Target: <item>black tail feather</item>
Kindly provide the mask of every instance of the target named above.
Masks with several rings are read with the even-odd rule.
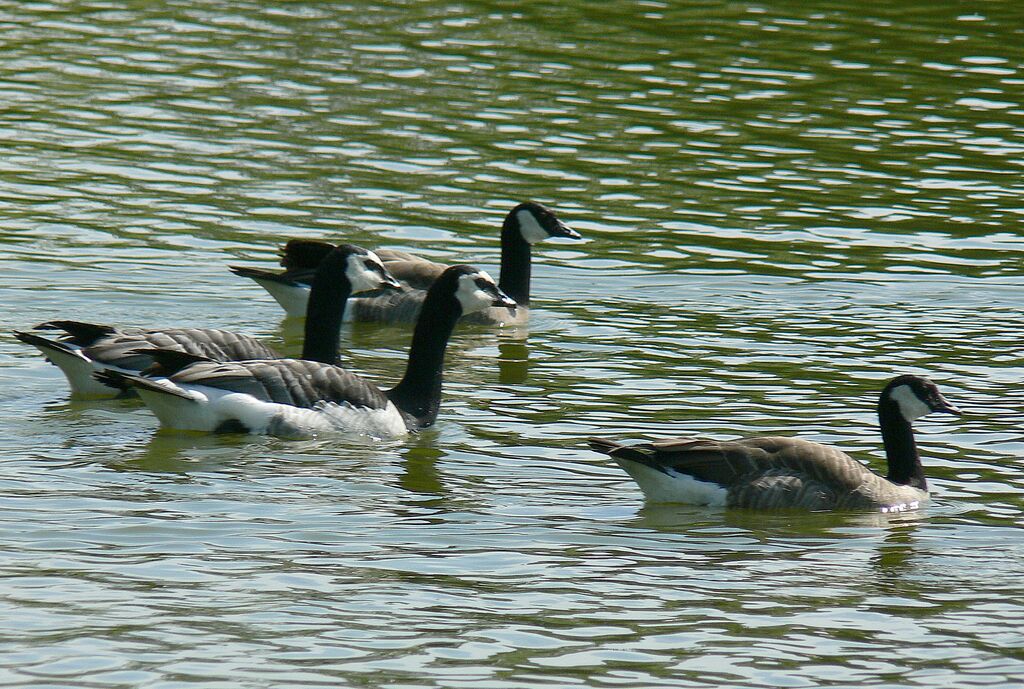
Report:
[[[616,459],[622,459],[636,462],[658,468],[644,450],[644,445],[634,446],[627,446],[617,442],[605,439],[592,437],[587,439],[587,443],[594,451],[611,456]]]
[[[65,340],[79,346],[84,347],[90,346],[98,340],[115,332],[115,328],[109,325],[89,323],[70,320],[53,320],[36,325],[33,329],[38,330],[63,330],[67,335]]]
[[[172,395],[186,399],[192,399],[187,393],[181,390],[166,386],[141,376],[133,374],[127,374],[117,371],[108,369],[92,374],[96,380],[106,386],[126,392],[135,389],[148,390],[164,394]]]
[[[15,338],[24,343],[45,350],[56,350],[71,355],[76,355],[76,351],[68,344],[59,340],[54,340],[37,335],[33,333],[22,331],[14,331],[13,334]]]
[[[126,393],[134,388],[129,376],[118,371],[107,369],[93,373],[93,378],[102,384],[114,389],[120,390],[122,393]]]
[[[208,357],[178,350],[158,348],[137,348],[132,353],[149,356],[154,362],[141,373],[145,376],[154,377],[168,377],[195,363],[216,361]]]
[[[618,448],[623,447],[619,443],[605,439],[593,437],[587,439],[587,442],[591,449],[602,454],[610,454]]]
[[[316,269],[324,258],[336,248],[334,244],[320,240],[306,239],[292,239],[283,247],[279,249],[280,265],[290,271],[298,269]]]
[[[238,266],[228,266],[229,270],[237,275],[255,280],[260,280],[280,283],[289,286],[297,287],[302,285],[302,283],[283,274],[270,271],[263,269]]]

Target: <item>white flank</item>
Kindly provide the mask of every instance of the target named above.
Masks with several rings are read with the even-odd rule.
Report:
[[[81,347],[68,344],[69,348],[74,349],[73,353],[57,348],[36,347],[49,360],[60,369],[67,379],[73,396],[82,398],[97,397],[109,397],[121,393],[118,389],[107,386],[94,379],[93,374],[100,371],[111,370],[127,373],[138,373],[130,370],[93,361],[81,353]]]
[[[519,225],[521,234],[525,241],[531,244],[536,243],[548,238],[550,235],[541,225],[537,220],[533,213],[528,210],[521,210],[517,212],[517,218]]]
[[[688,475],[677,472],[670,469],[665,473],[638,462],[614,458],[619,465],[634,479],[644,494],[646,499],[651,502],[682,503],[697,505],[725,506],[728,490],[714,483],[699,481]]]
[[[494,302],[494,296],[484,291],[476,284],[476,280],[483,278],[491,283],[496,284],[490,276],[484,271],[478,271],[474,273],[461,275],[458,279],[458,286],[456,292],[456,296],[462,307],[463,315],[480,311],[490,307]]]
[[[909,423],[931,412],[931,408],[915,394],[911,388],[907,385],[901,385],[890,391],[889,397],[897,403],[900,409],[901,414]]]
[[[141,388],[137,391],[143,401],[159,419],[162,426],[172,429],[211,432],[232,421],[240,423],[252,433],[291,438],[307,437],[322,432],[341,432],[362,434],[380,438],[392,438],[406,435],[407,429],[399,411],[390,402],[385,410],[373,410],[325,402],[313,410],[259,400],[247,394],[226,391],[206,386],[178,386],[168,380],[158,379],[154,382],[186,392],[191,399]]]
[[[311,287],[286,285],[279,282],[257,278],[252,278],[275,299],[286,312],[289,317],[305,317]]]
[[[382,410],[373,410],[365,408],[359,408],[346,404],[323,403],[317,408],[317,412],[329,421],[333,430],[364,435],[382,439],[402,437],[408,434],[408,429],[399,410],[389,401],[386,408]]]

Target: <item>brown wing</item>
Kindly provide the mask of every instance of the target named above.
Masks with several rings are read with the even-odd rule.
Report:
[[[376,249],[375,252],[380,259],[384,262],[410,261],[415,262],[431,262],[427,259],[401,250],[383,248],[385,249]]]
[[[741,482],[729,489],[726,503],[732,506],[762,509],[795,508],[810,510],[831,510],[838,506],[839,497],[834,486],[785,469],[775,469],[745,477]]]
[[[396,278],[415,290],[427,290],[440,275],[447,269],[446,265],[421,259],[411,260],[390,260],[382,259],[389,272]]]
[[[633,447],[633,449],[643,451],[652,467],[663,469],[668,468],[694,477],[702,481],[711,482],[724,486],[731,486],[743,477],[755,472],[769,464],[771,456],[768,451],[741,441],[729,441],[725,442],[698,438],[679,438],[656,441],[648,444]]]
[[[734,485],[745,478],[771,471],[779,471],[833,487],[838,492],[853,491],[875,475],[863,465],[836,448],[797,438],[768,436],[730,441],[685,438],[657,441],[648,445],[652,461],[692,475],[701,480],[713,481],[724,486]]]
[[[138,350],[149,348],[157,348],[174,350],[219,361],[278,358],[279,354],[252,337],[217,329],[181,328],[146,330],[135,329],[115,330],[82,350],[83,354],[95,361],[129,370],[143,370],[153,363],[152,357]]]
[[[385,409],[389,401],[385,393],[372,383],[339,367],[317,362],[292,359],[274,359],[270,360],[220,363],[202,362],[193,364],[170,376],[173,382],[185,385],[201,385],[251,395],[261,400],[306,408],[314,408],[321,402],[347,403],[357,407]]]
[[[426,297],[426,292],[421,290],[407,290],[400,292],[390,292],[375,296],[354,298],[349,301],[349,312],[353,321],[358,322],[376,322],[396,324],[416,322]]]

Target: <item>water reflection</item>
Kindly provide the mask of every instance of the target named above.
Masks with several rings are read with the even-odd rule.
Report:
[[[110,467],[120,471],[137,471],[176,474],[187,474],[191,472],[229,471],[236,465],[239,455],[251,453],[251,448],[246,448],[248,436],[233,434],[214,434],[178,431],[167,431],[156,430],[143,442],[133,442],[124,454],[109,458],[106,463]]]
[[[499,383],[508,385],[528,383],[529,378],[530,366],[527,334],[521,327],[517,333],[503,332],[498,344],[499,355],[497,360],[499,373],[498,378]]]
[[[841,540],[845,538],[862,538],[867,534],[906,532],[907,527],[927,519],[928,508],[912,512],[889,514],[874,512],[810,512],[795,510],[778,510],[766,511],[652,503],[645,503],[632,524],[668,533],[686,533],[693,530],[701,531],[704,537],[716,530],[756,539],[759,543],[768,544],[775,542],[793,544]]]
[[[914,562],[917,542],[914,536],[923,519],[920,515],[914,515],[918,518],[911,520],[905,513],[904,518],[894,523],[892,528],[886,531],[876,553],[871,560],[871,564],[875,571],[874,582],[879,586],[884,586],[884,582],[893,582],[901,579],[904,586],[908,583],[910,574],[914,571]]]
[[[420,435],[417,439],[417,445],[406,450],[403,457],[404,464],[403,471],[399,479],[399,485],[406,490],[416,493],[432,495],[440,497],[447,495],[449,491],[444,486],[441,474],[437,466],[438,461],[447,456],[447,452],[435,446],[436,438]]]

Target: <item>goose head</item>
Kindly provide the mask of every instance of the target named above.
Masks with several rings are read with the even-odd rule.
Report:
[[[893,404],[905,421],[909,423],[929,413],[936,412],[960,415],[961,411],[946,400],[933,382],[926,378],[914,375],[901,375],[890,381],[882,391],[880,405],[888,403]]]
[[[437,282],[443,282],[458,303],[463,315],[480,311],[492,307],[505,307],[514,312],[517,305],[515,301],[498,288],[497,283],[484,271],[468,265],[458,265],[447,268]]]
[[[352,293],[359,293],[380,289],[399,290],[403,289],[401,283],[388,272],[383,263],[375,253],[364,248],[348,244],[338,245],[335,251],[344,256],[345,264],[344,273],[350,283]]]
[[[540,203],[532,202],[525,202],[518,205],[510,211],[508,220],[515,226],[517,226],[520,234],[527,243],[533,244],[551,237],[565,237],[573,239],[581,239],[580,234],[558,219],[554,212]]]

